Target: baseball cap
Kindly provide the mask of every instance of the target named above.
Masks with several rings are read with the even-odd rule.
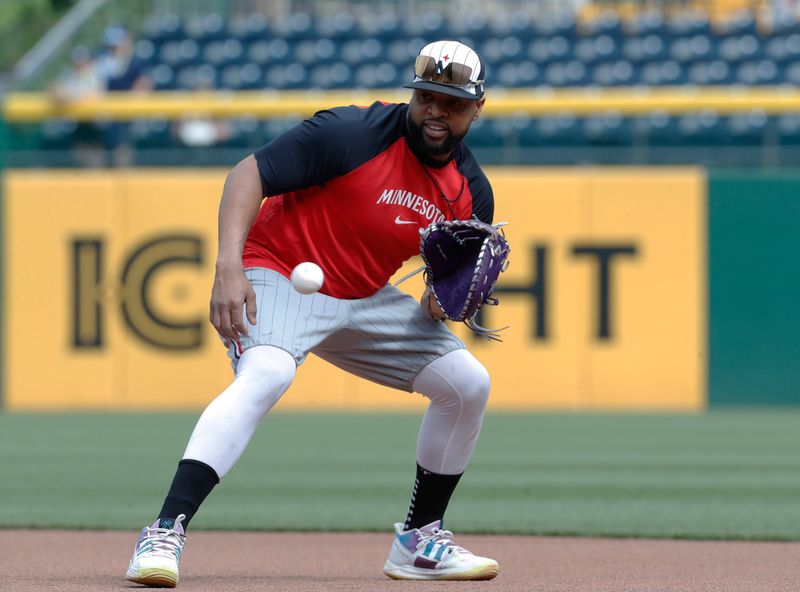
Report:
[[[430,43],[422,48],[416,58],[414,68],[415,77],[413,81],[402,86],[406,88],[427,90],[467,99],[476,100],[484,95],[484,65],[477,52],[465,44],[452,40],[443,40]]]

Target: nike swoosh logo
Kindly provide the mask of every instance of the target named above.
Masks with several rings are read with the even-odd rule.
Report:
[[[413,221],[409,221],[401,219],[398,215],[395,220],[395,223],[399,225],[402,224],[417,224],[417,222]]]

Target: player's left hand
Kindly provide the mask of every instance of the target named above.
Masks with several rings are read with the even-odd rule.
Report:
[[[499,276],[507,267],[510,247],[501,229],[506,223],[502,222],[491,225],[476,219],[464,220],[445,220],[433,223],[420,232],[420,254],[425,264],[424,279],[429,294],[425,293],[424,308],[432,309],[431,302],[437,302],[441,307],[440,311],[448,320],[464,322],[475,334],[491,340],[501,340],[497,334],[501,329],[489,329],[477,325],[476,318],[482,306],[499,302],[491,296]]]
[[[436,321],[443,321],[446,317],[444,312],[431,292],[426,288],[420,300],[420,305],[425,315],[430,319]]]

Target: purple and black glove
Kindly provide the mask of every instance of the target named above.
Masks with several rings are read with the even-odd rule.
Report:
[[[427,286],[448,319],[463,322],[477,334],[488,339],[500,341],[497,332],[506,329],[488,329],[478,326],[474,319],[480,308],[485,304],[497,305],[497,301],[491,295],[499,275],[507,268],[510,247],[500,228],[507,223],[491,225],[474,219],[436,222],[421,231],[420,253],[425,264],[424,278]]]

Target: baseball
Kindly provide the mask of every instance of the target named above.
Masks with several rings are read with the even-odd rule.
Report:
[[[293,270],[291,274],[291,282],[294,288],[299,292],[303,294],[311,294],[316,292],[322,287],[324,280],[324,275],[322,270],[319,266],[312,262],[304,262],[297,265]]]

